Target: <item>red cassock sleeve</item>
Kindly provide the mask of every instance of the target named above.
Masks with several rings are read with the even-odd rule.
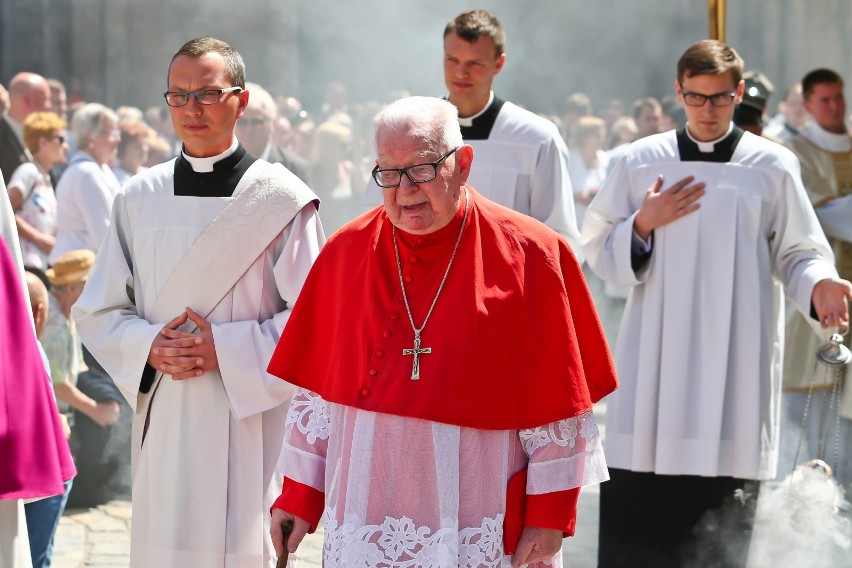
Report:
[[[309,522],[310,526],[308,533],[314,533],[319,524],[324,510],[324,493],[313,488],[285,477],[281,494],[272,505],[272,509],[280,509]]]
[[[563,532],[563,536],[574,536],[576,524],[577,506],[580,488],[575,488],[570,490],[534,495],[526,495],[526,508],[524,518],[524,525],[559,530]]]
[[[580,488],[550,493],[531,495],[526,494],[527,470],[525,469],[512,476],[507,486],[506,505],[503,540],[505,554],[509,555],[514,553],[525,526],[554,529],[562,532],[564,537],[573,536],[575,531],[578,499]]]

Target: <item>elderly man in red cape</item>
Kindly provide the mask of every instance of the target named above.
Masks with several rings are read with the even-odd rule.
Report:
[[[396,101],[376,117],[378,161],[372,175],[383,190],[384,204],[347,224],[329,240],[314,265],[270,363],[269,372],[299,386],[289,409],[281,468],[286,482],[272,510],[272,537],[278,552],[295,550],[306,533],[315,529],[324,514],[324,566],[502,566],[528,564],[561,565],[561,540],[574,532],[579,488],[609,478],[591,405],[617,387],[611,358],[581,270],[566,242],[542,223],[491,202],[465,184],[473,162],[473,149],[463,143],[454,106],[440,99],[416,97]],[[295,523],[289,541],[283,544],[280,526],[284,519]]]

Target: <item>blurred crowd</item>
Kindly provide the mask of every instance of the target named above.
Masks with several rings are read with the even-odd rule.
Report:
[[[165,103],[144,109],[127,106],[111,108],[97,102],[69,100],[62,82],[24,71],[0,88],[0,166],[16,224],[36,332],[47,358],[57,403],[79,474],[66,482],[64,494],[26,506],[33,557],[38,553],[49,556],[50,540],[66,502],[76,506],[93,506],[117,497],[130,497],[130,408],[105,372],[80,344],[70,312],[84,285],[103,237],[109,225],[112,202],[128,179],[151,166],[174,158],[182,150]],[[259,84],[246,84],[250,95],[247,109],[237,124],[237,138],[251,155],[284,165],[313,189],[323,202],[319,213],[328,236],[367,208],[364,196],[375,160],[373,117],[386,103],[409,94],[402,91],[390,93],[387,101],[350,102],[344,84],[332,83],[318,108],[309,108],[290,93],[270,93]],[[567,95],[562,109],[531,109],[556,124],[569,150],[571,179],[578,226],[586,209],[630,143],[650,135],[685,126],[685,110],[673,95],[659,100],[648,96],[629,102],[616,98],[595,102],[580,92]],[[769,104],[776,89],[761,72],[746,73],[746,93],[734,119],[739,126],[784,144],[814,120],[805,109],[801,84],[791,85]],[[614,342],[627,294],[586,271],[610,344]]]

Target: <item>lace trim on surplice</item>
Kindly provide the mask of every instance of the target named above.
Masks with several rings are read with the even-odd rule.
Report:
[[[313,444],[317,439],[328,440],[330,435],[331,414],[327,403],[319,395],[303,389],[298,389],[294,395],[288,411],[285,427],[296,426],[300,433],[304,435],[308,443]]]
[[[456,566],[468,568],[489,567],[500,567],[503,556],[502,536],[503,530],[503,514],[483,519],[480,526],[465,528],[459,531],[449,528],[443,528],[436,531],[426,526],[418,526],[408,517],[397,518],[387,517],[381,525],[365,525],[358,527],[351,523],[338,524],[336,510],[327,507],[325,518],[324,560],[327,566],[366,567],[382,566],[392,568],[444,568]],[[445,519],[444,526],[452,525],[456,522]]]
[[[520,430],[519,435],[526,454],[530,457],[536,450],[553,443],[561,447],[575,448],[578,436],[586,442],[581,446],[580,451],[584,451],[586,447],[592,447],[594,442],[599,436],[599,431],[591,411],[577,416],[531,429]]]

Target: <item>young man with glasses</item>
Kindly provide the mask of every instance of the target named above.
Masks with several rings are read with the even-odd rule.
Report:
[[[266,374],[266,364],[324,237],[317,213],[316,196],[288,170],[251,156],[238,142],[234,131],[249,99],[242,58],[230,45],[212,38],[198,38],[183,45],[170,62],[166,99],[174,127],[183,142],[181,156],[131,177],[115,202],[111,224],[87,285],[73,312],[82,340],[113,379],[134,410],[132,446],[134,511],[131,564],[148,567],[221,566],[274,566],[274,557],[265,514],[282,485],[274,473],[282,445],[287,406],[293,387]]]
[[[778,460],[782,310],[778,280],[801,313],[818,318],[823,327],[848,324],[847,298],[852,297],[852,284],[837,277],[832,254],[804,191],[795,155],[781,146],[735,127],[731,119],[743,93],[742,60],[731,47],[711,39],[690,46],[678,62],[675,90],[686,111],[687,127],[644,138],[632,144],[588,209],[583,226],[583,243],[589,264],[602,279],[631,289],[615,353],[621,388],[608,400],[605,448],[612,480],[602,486],[598,566],[745,566],[759,480],[775,478]]]

